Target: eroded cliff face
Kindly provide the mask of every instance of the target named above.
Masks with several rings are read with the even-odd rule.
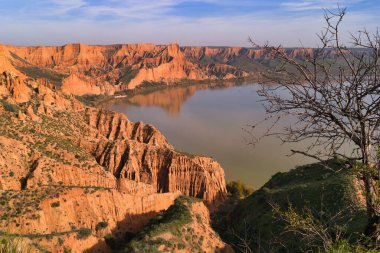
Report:
[[[61,89],[65,94],[84,95],[96,95],[103,94],[112,95],[118,91],[134,88],[147,83],[154,83],[171,84],[180,82],[184,80],[210,80],[243,78],[249,76],[250,72],[226,61],[211,62],[207,65],[194,59],[203,58],[198,55],[199,48],[180,48],[178,44],[170,44],[166,46],[158,46],[151,44],[114,45],[102,46],[91,46],[83,44],[69,44],[64,46],[52,47],[17,47],[4,45],[0,45],[0,55],[7,64],[3,70],[10,70],[19,75],[23,75],[27,77],[44,79],[53,84],[57,88]],[[208,51],[215,50],[208,47]]]
[[[23,236],[33,247],[61,253],[64,248],[69,248],[74,252],[108,252],[110,249],[103,238],[107,234],[112,234],[116,238],[123,238],[126,232],[134,233],[140,230],[150,219],[169,207],[177,196],[184,194],[200,198],[212,209],[226,196],[224,172],[217,162],[210,158],[188,155],[175,151],[162,134],[152,126],[140,122],[132,123],[123,115],[100,109],[85,106],[70,96],[53,90],[38,81],[24,78],[5,72],[2,76],[0,87],[4,92],[0,94],[0,181],[0,230],[14,235]],[[13,92],[19,86],[23,87],[21,100],[17,92]]]
[[[96,46],[81,44],[71,44],[60,46],[19,47],[4,45],[0,45],[0,72],[6,70],[11,71],[19,76],[43,80],[57,89],[61,89],[63,93],[77,95],[98,95],[103,94],[112,95],[116,92],[135,88],[145,84],[164,84],[168,85],[186,81],[225,80],[248,78],[259,78],[262,73],[271,68],[268,62],[273,58],[262,49],[234,47],[180,47],[177,43],[160,46],[150,44],[131,44]],[[290,56],[297,58],[312,54],[313,49],[294,49],[285,49]]]
[[[179,191],[187,195],[197,197],[205,200],[207,204],[211,207],[220,202],[225,196],[224,184],[225,186],[224,172],[216,161],[208,157],[193,156],[175,151],[162,134],[150,125],[146,125],[142,122],[132,123],[124,116],[116,113],[101,111],[93,108],[86,110],[86,119],[89,126],[98,130],[101,134],[107,138],[100,141],[94,145],[85,140],[80,140],[78,144],[90,152],[101,166],[107,167],[112,174],[117,178],[122,179],[127,179],[145,183],[155,186],[158,192],[174,192]]]

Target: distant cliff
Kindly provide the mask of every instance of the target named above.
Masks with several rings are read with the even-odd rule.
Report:
[[[261,49],[232,47],[181,47],[176,44],[160,46],[149,44],[132,44],[97,46],[93,46],[82,44],[69,44],[64,46],[53,46],[19,47],[4,45],[0,45],[0,71],[9,70],[21,76],[42,80],[66,94],[83,95],[89,94],[93,95],[106,94],[111,95],[119,91],[130,89],[149,84],[172,84],[185,81],[224,80],[258,77],[262,73],[273,67],[270,56]],[[286,49],[288,53],[294,57],[298,57],[304,53],[312,53],[313,49]]]

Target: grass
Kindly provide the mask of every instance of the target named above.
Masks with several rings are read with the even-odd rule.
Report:
[[[323,210],[326,214],[333,214],[343,209],[346,220],[353,219],[349,224],[347,234],[352,236],[348,239],[355,240],[364,229],[366,222],[366,218],[365,209],[358,203],[353,182],[354,177],[353,173],[347,170],[336,172],[328,170],[318,163],[299,167],[286,173],[277,173],[261,188],[248,197],[241,201],[234,210],[231,215],[232,219],[233,229],[241,235],[247,234],[252,237],[251,248],[257,248],[258,238],[260,238],[260,246],[268,249],[274,246],[278,250],[285,248],[293,252],[298,252],[302,243],[301,238],[291,233],[284,233],[285,225],[283,222],[279,222],[274,216],[270,202],[279,205],[282,210],[286,211],[290,203],[297,211],[302,212],[303,208],[307,206],[314,210]],[[344,166],[344,161],[340,160],[332,160],[328,163],[333,169],[337,170]],[[236,238],[230,234],[221,232],[226,240],[233,242]],[[284,247],[272,243],[276,241],[280,240]],[[349,210],[347,207],[351,205],[355,206],[354,210]]]
[[[0,253],[26,253],[31,251],[31,249],[28,245],[24,245],[23,240],[22,238],[16,238],[5,235],[0,235]]]
[[[152,220],[150,224],[131,241],[124,250],[124,252],[157,252],[157,250],[160,245],[164,245],[169,248],[176,248],[181,249],[183,244],[182,240],[186,235],[187,231],[183,228],[192,222],[192,215],[190,210],[192,202],[193,203],[201,200],[185,196],[181,196],[175,200],[175,202],[168,210],[164,212],[163,216]],[[170,233],[181,241],[173,240],[167,241],[159,236],[165,233]]]

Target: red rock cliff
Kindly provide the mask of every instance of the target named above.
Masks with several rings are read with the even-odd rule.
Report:
[[[111,234],[116,238],[122,238],[126,232],[137,232],[153,217],[170,206],[179,193],[201,198],[211,209],[226,196],[224,172],[217,162],[210,158],[186,155],[175,151],[162,134],[152,126],[140,122],[136,123],[130,122],[124,115],[85,106],[76,100],[55,92],[37,81],[21,79],[6,72],[2,76],[0,87],[5,92],[0,94],[0,166],[0,193],[2,201],[0,207],[0,230],[13,234],[21,235],[35,247],[55,252],[62,252],[65,246],[75,252],[91,251],[106,252],[110,250],[103,238],[107,234]],[[13,89],[19,85],[26,87],[20,94],[27,94],[20,103]]]

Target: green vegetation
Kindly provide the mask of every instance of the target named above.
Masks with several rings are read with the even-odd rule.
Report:
[[[17,69],[21,72],[28,76],[28,77],[36,79],[41,78],[45,79],[49,81],[55,85],[56,87],[60,87],[62,85],[62,81],[67,75],[59,73],[49,69],[30,65],[28,66],[18,66]]]
[[[367,249],[359,245],[353,245],[348,242],[349,241],[343,240],[341,241],[340,241],[335,244],[328,249],[327,253],[376,253],[379,251],[377,250],[373,250]]]
[[[78,100],[86,105],[91,106],[96,106],[101,103],[103,103],[112,99],[112,97],[105,95],[84,95],[82,96],[76,96],[76,100],[77,98]]]
[[[60,202],[59,201],[51,203],[51,207],[59,207],[60,206]]]
[[[169,249],[183,249],[184,244],[183,239],[190,235],[192,237],[194,232],[191,228],[185,229],[185,226],[193,221],[190,209],[192,203],[201,200],[185,196],[181,196],[175,200],[175,203],[164,213],[162,217],[160,216],[152,220],[150,224],[131,241],[124,250],[124,252],[156,252],[159,246],[162,245]],[[165,233],[169,233],[176,237],[176,240],[173,239],[169,241],[159,236]],[[194,247],[199,246],[199,244],[195,243]]]
[[[303,252],[305,249],[305,239],[294,233],[287,232],[285,222],[278,219],[273,211],[273,206],[276,205],[280,211],[286,212],[291,206],[295,212],[303,216],[306,207],[314,214],[322,219],[332,216],[339,212],[343,212],[341,219],[337,220],[334,226],[339,227],[348,224],[345,230],[347,235],[351,237],[346,239],[352,241],[358,239],[366,224],[366,215],[364,207],[358,201],[356,195],[356,190],[353,181],[355,177],[354,173],[347,170],[339,171],[345,164],[343,160],[336,159],[328,161],[330,167],[335,171],[329,170],[319,163],[302,166],[285,173],[277,173],[261,188],[240,202],[231,214],[232,222],[231,232],[233,230],[235,234],[223,231],[220,231],[226,241],[236,243],[237,238],[236,234],[240,236],[248,236],[250,239],[250,245],[252,249],[257,249],[259,245],[267,250],[271,249],[275,251],[287,250],[289,252]],[[323,245],[321,241],[315,241],[316,248]]]
[[[139,71],[138,69],[134,69],[133,71],[129,65],[128,67],[124,67],[120,69],[121,73],[122,73],[120,79],[117,81],[124,83],[122,84],[127,84],[136,76]]]
[[[77,232],[77,239],[84,239],[90,236],[92,233],[91,229],[87,228],[80,228]]]
[[[247,185],[243,182],[238,180],[239,181],[232,181],[228,182],[226,186],[227,188],[228,193],[229,193],[233,196],[239,198],[244,198],[250,195],[254,191],[253,188]]]
[[[12,104],[3,99],[0,99],[0,105],[2,105],[6,111],[16,113],[20,110],[19,106],[15,104]]]
[[[27,245],[24,244],[22,238],[18,238],[10,237],[6,235],[0,235],[0,253],[26,253],[31,251],[31,248]]]
[[[29,219],[37,219],[39,215],[34,212],[36,210],[40,210],[40,205],[42,201],[46,199],[58,197],[65,189],[62,187],[56,187],[48,186],[46,187],[42,187],[35,189],[30,189],[27,191],[11,191],[13,190],[2,191],[0,195],[1,202],[0,203],[0,213],[2,214],[0,219],[4,220],[8,224],[16,221],[15,218],[21,216],[25,216]]]
[[[107,228],[109,224],[107,223],[109,222],[103,221],[102,221],[98,223],[95,228],[96,230],[97,231]]]

